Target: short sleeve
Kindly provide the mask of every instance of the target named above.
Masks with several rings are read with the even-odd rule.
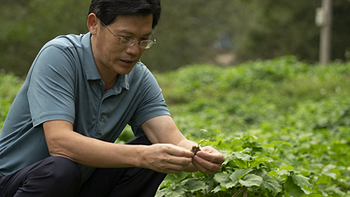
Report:
[[[163,96],[162,91],[152,73],[147,69],[145,69],[141,84],[139,89],[140,93],[139,96],[141,100],[140,101],[136,110],[129,123],[131,126],[135,136],[140,136],[144,134],[141,128],[142,123],[152,118],[163,115],[171,115],[168,109]]]
[[[56,47],[58,46],[49,46],[42,49],[32,66],[32,70],[27,94],[30,105],[30,110],[34,126],[38,126],[44,122],[52,120],[64,120],[73,123],[75,115],[74,96],[74,54],[67,49]]]

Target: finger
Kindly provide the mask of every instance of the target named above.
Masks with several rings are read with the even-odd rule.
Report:
[[[190,157],[181,157],[170,155],[165,158],[164,158],[163,162],[166,163],[174,164],[176,165],[183,166],[187,167],[192,161],[192,158]]]
[[[182,164],[175,164],[178,162],[172,163],[172,161],[168,162],[169,161],[160,161],[157,166],[156,169],[156,171],[159,171],[165,173],[179,173],[185,169],[189,164],[192,161],[188,162],[186,160],[186,165]]]
[[[220,164],[224,162],[225,161],[225,157],[220,153],[215,150],[215,152],[208,152],[204,150],[203,151],[199,151],[196,155],[206,160],[211,161],[211,162]]]
[[[182,147],[169,144],[168,145],[164,147],[164,151],[168,153],[169,154],[180,157],[184,157],[191,158],[194,156],[194,153],[189,150],[186,149]]]
[[[200,171],[207,174],[213,174],[220,170],[221,170],[221,163],[214,163],[204,159],[196,155],[194,157],[192,162],[195,167]]]
[[[194,161],[192,162],[193,164],[198,170],[199,171],[205,174],[213,174],[210,172],[205,168],[198,163],[199,162]]]

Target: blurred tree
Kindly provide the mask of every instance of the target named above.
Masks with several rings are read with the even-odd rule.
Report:
[[[349,61],[350,59],[349,55],[347,55],[350,51],[350,35],[349,37],[350,31],[350,11],[349,13],[350,7],[350,0],[346,1],[338,0],[333,0],[333,11],[332,16],[333,14],[332,31],[332,52],[331,56],[333,60],[344,60]]]
[[[261,15],[256,19],[260,25],[250,27],[246,36],[247,40],[238,51],[241,60],[254,59],[260,58],[267,59],[288,54],[296,55],[301,60],[305,60],[309,62],[314,63],[318,61],[319,53],[319,40],[320,29],[315,24],[315,9],[321,6],[321,0],[311,0],[305,1],[301,0],[291,1],[287,0],[273,1],[264,1],[250,0],[249,3],[256,3],[260,5]],[[346,11],[350,9],[350,5],[349,1],[339,0],[333,0],[332,52],[331,56],[333,60],[346,60],[345,54],[350,45],[350,37],[348,36],[350,29],[349,27],[350,13]]]
[[[218,41],[225,35],[231,35],[233,28],[237,22],[235,15],[240,10],[241,1],[213,1],[191,0],[189,1],[163,1],[163,14],[159,26],[155,32],[157,39],[157,45],[144,55],[143,61],[147,63],[147,65],[155,70],[164,71],[178,68],[178,67],[190,64],[206,62],[214,63],[213,58],[217,52],[214,43]],[[231,48],[231,46],[226,46],[226,50]]]
[[[218,63],[215,58],[220,54],[231,54],[234,59],[233,65],[247,60],[268,59],[285,55],[295,55],[298,59],[307,61],[315,64],[319,58],[320,30],[315,23],[315,9],[321,6],[321,0],[297,0],[293,1],[287,0],[274,1],[270,0],[226,0],[216,1],[190,0],[188,1],[163,1],[163,17],[157,32],[158,44],[142,59],[154,70],[162,71],[177,68],[184,65],[199,63]],[[333,0],[333,15],[332,58],[342,60],[350,59],[350,39],[348,35],[350,30],[349,22],[350,18],[350,5],[349,1],[339,0]],[[223,41],[228,37],[231,41],[226,43],[226,47],[217,47],[216,43]],[[348,57],[344,54],[348,51]]]
[[[296,55],[298,59],[313,62],[318,61],[319,35],[319,28],[315,24],[315,9],[321,6],[321,0],[281,0],[277,1],[271,0],[222,0],[218,1],[202,0],[189,0],[185,1],[162,1],[162,18],[154,33],[158,43],[143,55],[142,59],[151,70],[158,71],[172,70],[185,65],[203,63],[220,64],[220,58],[224,56],[227,60],[225,64],[236,64],[247,60],[266,59],[284,55]],[[8,1],[0,0],[2,4],[0,8],[0,32],[0,68],[19,75],[25,75],[40,48],[49,40],[59,35],[71,33],[75,34],[86,33],[88,30],[85,23],[89,5],[91,0],[74,1],[68,0],[53,1],[37,0],[26,0]],[[350,0],[333,0],[333,28],[332,55],[333,59],[343,59],[350,58],[350,37],[348,36],[350,15]],[[348,49],[348,56],[344,55]]]
[[[88,7],[91,0],[77,1],[64,0],[56,1],[34,0],[19,0],[17,1],[6,1],[0,8],[1,15],[0,16],[0,32],[2,32],[0,35],[0,68],[5,70],[22,76],[26,74],[31,64],[39,50],[49,40],[61,34],[76,33],[83,33],[87,31],[85,20],[88,12]]]
[[[288,54],[292,54],[296,56],[300,59],[314,61],[318,60],[319,34],[319,29],[315,24],[315,10],[320,4],[320,0],[310,0],[306,1],[300,0],[291,1],[287,0],[273,1],[265,1],[251,0],[249,3],[259,5],[255,7],[260,10],[259,16],[254,19],[256,25],[248,27],[248,31],[246,37],[246,41],[242,44],[241,48],[237,49],[241,60],[254,59],[260,58],[263,59],[267,59]],[[252,12],[255,10],[251,9],[247,12]]]

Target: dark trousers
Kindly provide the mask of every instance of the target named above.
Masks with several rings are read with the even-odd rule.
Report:
[[[166,174],[156,172],[152,170],[140,168],[98,168],[84,184],[81,184],[81,171],[75,163],[68,159],[60,157],[49,157],[45,159],[7,176],[0,177],[0,197],[84,197],[115,197],[120,196],[124,197],[135,196],[140,197],[144,196],[147,197],[154,196],[160,183],[165,178]],[[140,137],[129,142],[126,144],[142,144],[149,145],[150,143],[146,137]]]

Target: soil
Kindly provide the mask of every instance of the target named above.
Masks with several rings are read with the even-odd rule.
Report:
[[[199,150],[200,152],[200,147],[198,146],[192,146],[192,147],[191,151],[196,155]]]

